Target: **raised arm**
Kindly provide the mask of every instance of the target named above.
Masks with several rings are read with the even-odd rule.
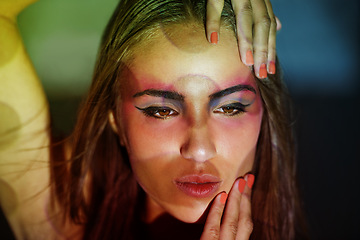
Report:
[[[35,1],[33,0],[0,0],[0,96],[0,151],[10,148],[19,143],[24,135],[44,129],[48,124],[48,107],[46,98],[42,87],[37,75],[27,54],[17,27],[16,18],[18,13],[26,6]],[[26,143],[26,147],[39,147],[35,141],[30,141]]]
[[[49,201],[49,136],[48,131],[49,127],[48,104],[42,86],[27,54],[17,27],[16,18],[18,13],[35,0],[0,0],[0,205],[17,239],[53,239],[46,209]]]

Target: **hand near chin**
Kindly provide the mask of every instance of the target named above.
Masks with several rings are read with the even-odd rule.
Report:
[[[254,65],[254,69],[255,73],[258,78],[267,78],[267,73],[271,74],[275,74],[276,42],[276,31],[280,29],[281,25],[279,21],[275,16],[273,12],[270,0],[231,0],[232,7],[236,18],[236,31],[238,40],[239,52],[243,63],[248,66]],[[208,0],[207,3],[206,30],[208,41],[215,44],[219,41],[221,41],[220,24],[221,13],[224,5],[224,0]]]
[[[218,240],[216,239],[227,240],[234,239],[238,240],[249,239],[253,229],[253,225],[251,215],[251,188],[254,181],[254,177],[252,174],[248,174],[243,178],[237,179],[234,184],[228,196],[224,192],[217,195],[214,200],[210,209],[201,238],[201,240]]]

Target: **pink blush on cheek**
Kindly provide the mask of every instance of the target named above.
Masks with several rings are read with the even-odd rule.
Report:
[[[181,133],[184,132],[180,119],[175,119],[165,120],[148,117],[143,113],[137,109],[130,103],[124,103],[122,113],[124,120],[124,128],[125,134],[128,144],[128,152],[140,159],[150,159],[167,156],[172,156],[177,153],[176,143],[181,137]]]
[[[258,128],[259,131],[260,129],[261,123],[262,121],[263,109],[260,99],[257,99],[250,108],[243,113],[237,114],[239,115],[225,117],[223,116],[216,116],[214,119],[214,126],[217,125],[216,129],[223,129],[227,130],[232,129],[232,130],[241,129],[246,130],[244,129],[249,129]]]

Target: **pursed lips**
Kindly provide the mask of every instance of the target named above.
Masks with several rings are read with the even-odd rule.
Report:
[[[201,198],[206,198],[212,196],[219,188],[222,182],[222,181],[219,177],[209,174],[200,174],[202,175],[192,174],[194,175],[189,175],[183,176],[174,180],[174,182],[178,189],[185,193],[187,195],[192,197]]]

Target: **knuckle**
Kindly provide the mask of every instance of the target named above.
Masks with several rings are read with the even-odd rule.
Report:
[[[254,52],[254,55],[257,55],[255,56],[263,60],[264,62],[267,58],[268,54],[267,48],[266,47],[268,46],[262,46],[265,48],[263,49],[256,48]]]
[[[235,236],[237,235],[238,226],[238,222],[232,221],[229,223],[229,229],[231,233]]]
[[[222,215],[223,211],[224,210],[220,207],[216,207],[214,210],[217,215],[220,216]]]
[[[243,13],[247,13],[252,14],[253,10],[252,12],[252,6],[250,2],[251,1],[245,1],[242,5],[240,9],[240,12]]]
[[[210,238],[208,239],[219,239],[220,237],[220,231],[218,227],[214,226],[210,227],[208,230],[209,236]]]
[[[264,15],[258,19],[255,23],[255,25],[259,25],[264,27],[266,28],[270,28],[271,24],[271,20],[269,16],[268,15]]]

